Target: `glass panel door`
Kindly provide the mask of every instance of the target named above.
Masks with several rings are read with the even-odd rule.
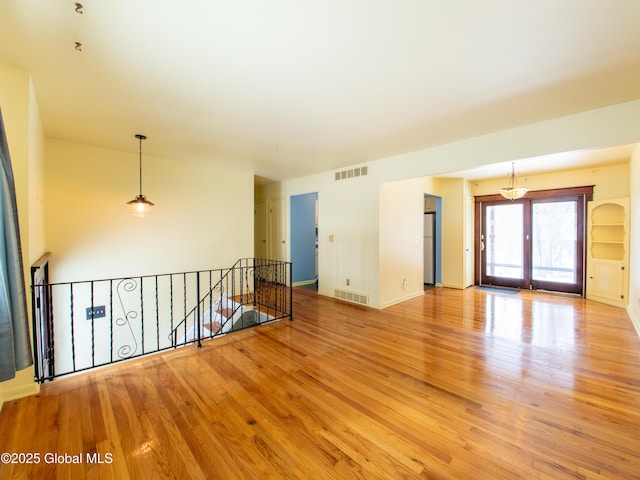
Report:
[[[566,196],[557,198],[529,199],[483,202],[481,212],[481,235],[480,239],[481,269],[480,280],[482,284],[529,289],[540,289],[581,294],[583,290],[584,246],[584,198],[576,196]]]
[[[531,282],[532,288],[577,293],[582,293],[582,242],[580,238],[578,224],[580,205],[577,199],[565,199],[561,200],[532,202],[531,209],[532,224],[531,229],[532,249],[532,263]]]
[[[523,238],[524,238],[524,203],[509,202],[507,203],[489,204],[485,206],[484,211],[483,256],[484,271],[483,276],[483,283],[488,284],[517,287],[521,287],[527,269]]]
[[[567,283],[575,283],[576,277],[576,202],[554,202],[552,203],[536,203],[532,205],[532,279],[537,280]]]

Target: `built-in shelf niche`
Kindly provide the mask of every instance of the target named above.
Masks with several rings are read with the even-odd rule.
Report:
[[[625,237],[626,233],[625,226],[625,209],[622,205],[615,203],[603,203],[593,209],[591,221],[591,256],[594,258],[614,260],[618,260],[622,261],[625,257]]]
[[[629,198],[618,198],[614,199],[589,202],[589,213],[587,257],[587,298],[622,307],[627,306],[628,290],[629,234]]]

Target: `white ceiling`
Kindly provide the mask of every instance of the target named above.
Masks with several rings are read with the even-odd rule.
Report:
[[[178,159],[213,162],[248,169],[267,179],[281,180],[360,163],[476,135],[640,98],[640,0],[189,0],[83,0],[82,14],[76,12],[75,2],[64,0],[0,0],[0,63],[32,72],[46,136],[132,152],[137,151],[136,132],[147,135],[144,153]]]

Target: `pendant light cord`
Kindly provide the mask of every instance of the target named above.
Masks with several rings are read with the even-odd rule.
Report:
[[[139,187],[140,197],[142,197],[143,196],[142,191],[142,141],[146,139],[146,136],[139,134],[134,135],[139,139]]]

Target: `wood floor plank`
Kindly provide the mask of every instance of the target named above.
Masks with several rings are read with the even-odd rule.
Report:
[[[533,292],[506,295],[473,289],[459,290],[435,288],[421,296],[380,311],[327,298],[302,289],[294,289],[294,322],[285,320],[206,341],[200,349],[190,346],[45,383],[39,395],[6,403],[0,413],[0,452],[81,455],[81,464],[42,461],[38,464],[0,463],[0,478],[182,479],[317,478],[321,479],[470,478],[513,479],[640,479],[640,340],[624,310],[579,298]]]

